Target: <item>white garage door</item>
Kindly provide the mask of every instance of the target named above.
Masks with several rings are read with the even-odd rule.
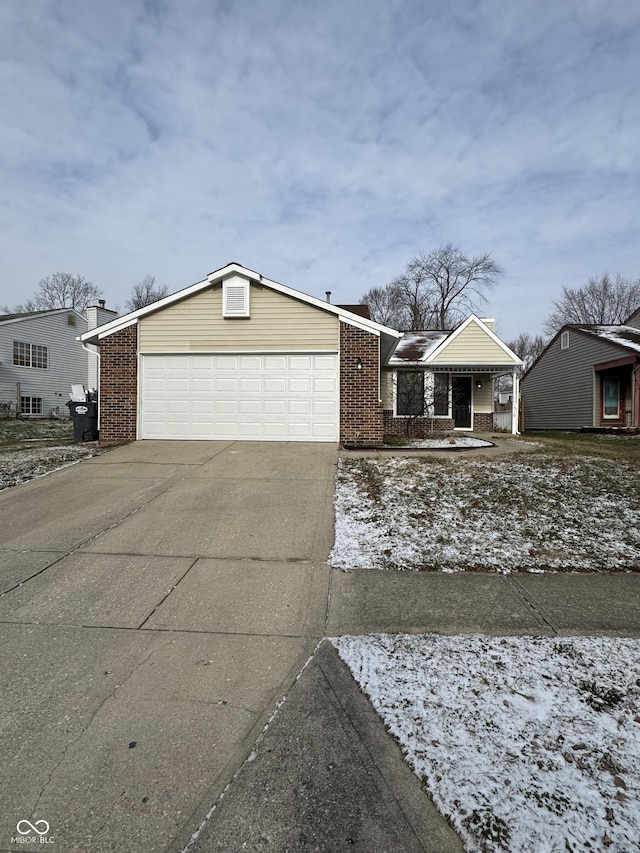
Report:
[[[144,439],[233,439],[240,440],[337,441],[339,416],[338,354],[321,354],[209,354],[141,355],[141,412],[140,437]]]

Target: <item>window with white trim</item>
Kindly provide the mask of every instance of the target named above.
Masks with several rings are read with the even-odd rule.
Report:
[[[48,348],[45,346],[27,343],[25,342],[13,341],[13,364],[19,366],[46,369],[48,368]]]
[[[403,370],[397,372],[396,387],[396,413],[400,416],[420,416],[424,414],[425,402],[424,371],[415,371]]]
[[[569,332],[570,331],[566,330],[561,333],[561,337],[560,344],[561,350],[569,349]]]
[[[449,416],[450,379],[450,375],[443,373],[435,373],[433,379],[434,383],[433,390],[433,410],[434,416]]]
[[[20,401],[21,413],[25,415],[42,415],[43,398],[30,396],[21,396]]]
[[[620,391],[620,379],[616,376],[604,376],[602,383],[603,413],[603,419],[620,419],[621,404]]]

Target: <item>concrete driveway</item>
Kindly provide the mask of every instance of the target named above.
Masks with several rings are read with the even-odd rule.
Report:
[[[125,446],[44,478],[0,493],[1,788],[0,851],[16,851],[17,823],[46,821],[57,851],[165,853],[258,850],[335,853],[343,849],[442,853],[461,850],[459,839],[437,813],[374,712],[327,643],[315,651],[324,635],[386,631],[552,635],[565,634],[640,635],[640,575],[511,575],[330,571],[326,561],[333,542],[333,500],[337,449],[325,444],[141,442]],[[263,736],[262,731],[285,696],[287,700]]]
[[[0,634],[2,645],[2,730],[0,850],[16,850],[17,822],[47,820],[58,851],[145,851],[181,849],[250,751],[258,735],[325,633],[330,570],[325,562],[332,543],[336,447],[323,444],[184,443],[142,442],[118,448],[91,460],[0,494]]]

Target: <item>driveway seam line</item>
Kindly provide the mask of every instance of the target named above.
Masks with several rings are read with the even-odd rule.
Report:
[[[511,575],[505,577],[505,581],[511,586],[518,597],[535,613],[536,617],[550,628],[557,637],[560,632],[558,627],[544,610],[541,604]]]
[[[167,599],[177,588],[194,566],[195,566],[199,559],[197,556],[177,580],[170,589],[152,609],[152,610],[137,627],[140,631],[148,621]]]

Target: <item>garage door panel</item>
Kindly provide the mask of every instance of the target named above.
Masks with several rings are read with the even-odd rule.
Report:
[[[216,356],[214,360],[214,370],[219,371],[238,371],[238,357],[234,356]]]
[[[288,404],[288,414],[295,416],[301,416],[308,418],[312,412],[312,400],[290,400]]]
[[[174,356],[143,355],[141,359],[141,438],[192,439],[338,441],[338,354],[303,354],[181,354]]]
[[[239,391],[243,394],[251,394],[260,393],[262,389],[262,380],[260,376],[255,377],[239,377]]]
[[[190,406],[191,413],[195,416],[212,415],[214,411],[214,401],[212,400],[192,400]]]
[[[260,400],[240,400],[238,408],[241,415],[251,415],[260,416],[262,413],[262,404]]]
[[[213,401],[214,410],[216,415],[228,414],[229,415],[236,415],[238,408],[238,401],[233,399],[228,400],[224,399],[218,399]]]
[[[199,377],[190,379],[190,388],[193,393],[197,393],[212,394],[214,389],[214,383],[211,377]]]
[[[288,385],[288,390],[290,394],[312,394],[312,381],[310,377],[306,377],[304,378],[289,378],[287,385]]]
[[[288,366],[291,371],[301,371],[310,372],[313,368],[313,363],[312,356],[290,356],[288,359]]]
[[[239,379],[235,377],[221,377],[219,378],[214,378],[213,394],[237,394],[239,390]]]

